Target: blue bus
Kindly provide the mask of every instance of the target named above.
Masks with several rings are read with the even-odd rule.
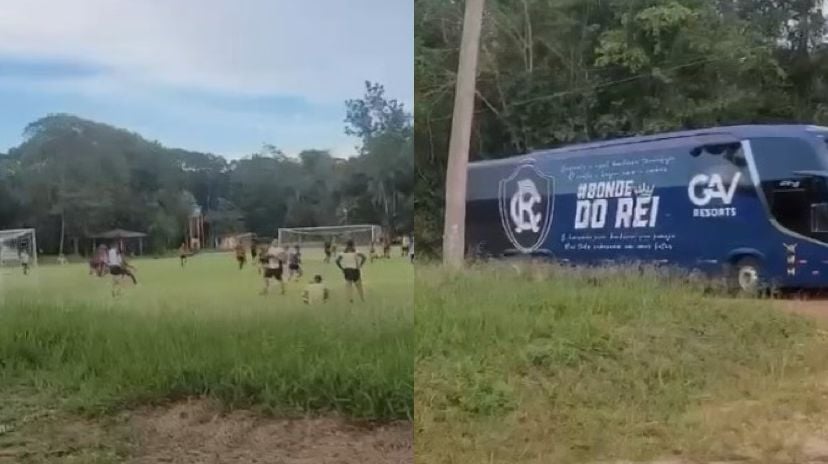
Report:
[[[564,263],[592,265],[635,261],[675,266],[710,275],[725,275],[733,286],[752,293],[766,286],[816,288],[828,285],[828,127],[801,125],[744,125],[658,134],[568,146],[509,158],[470,163],[467,188],[466,243],[471,253],[493,257],[516,255],[543,256]]]

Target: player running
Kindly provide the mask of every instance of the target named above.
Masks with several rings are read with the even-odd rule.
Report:
[[[137,281],[134,275],[130,270],[131,266],[125,260],[118,245],[114,245],[109,248],[106,263],[110,273],[113,277],[112,295],[115,296],[120,293],[120,289],[119,285],[124,275],[129,276],[132,280],[134,285],[137,285]]]
[[[370,247],[369,250],[369,258],[371,263],[372,263],[377,259],[379,258],[376,251],[376,246],[377,242],[371,241]]]
[[[240,241],[235,248],[235,253],[236,259],[239,265],[239,270],[242,270],[246,262],[246,250],[243,244]]]
[[[414,240],[412,236],[410,244],[410,248],[409,253],[410,261],[413,265],[414,261]]]
[[[295,245],[292,251],[289,252],[288,257],[288,280],[292,280],[295,275],[297,281],[302,277],[303,273],[301,267],[301,253],[299,245]]]
[[[324,243],[324,251],[325,257],[323,260],[324,263],[329,264],[331,259],[332,251],[332,244],[330,239],[326,239]]]
[[[401,257],[405,257],[408,255],[410,246],[410,239],[408,235],[403,235],[401,241]]]
[[[285,295],[285,286],[283,278],[283,267],[285,259],[285,252],[283,248],[279,246],[278,241],[274,239],[271,244],[266,253],[267,259],[267,263],[264,270],[264,276],[265,286],[261,293],[262,295],[266,295],[268,292],[270,284],[270,279],[274,279],[278,281],[281,289],[281,294]]]
[[[107,246],[104,244],[100,244],[90,258],[89,264],[90,268],[89,275],[95,274],[99,277],[102,277],[107,267]]]
[[[263,270],[266,268],[268,261],[267,250],[266,246],[262,245],[258,252],[258,260],[259,264],[258,269],[258,274],[262,274]]]
[[[361,269],[366,260],[365,255],[356,251],[353,240],[348,240],[343,252],[336,260],[336,265],[343,271],[349,300],[353,304],[353,287],[355,286],[359,295],[360,300],[364,302],[364,296],[361,278]]]
[[[391,255],[391,245],[390,240],[387,236],[382,239],[383,241],[383,258],[390,259]]]
[[[327,302],[329,298],[329,292],[325,285],[323,284],[321,275],[315,275],[312,282],[308,284],[303,292],[303,302],[306,304],[314,304]]]
[[[190,250],[186,240],[181,243],[179,248],[180,264],[182,268],[185,266],[187,259],[190,254]]]
[[[19,253],[19,257],[23,272],[24,275],[28,275],[30,257],[28,253],[25,249],[21,249]]]

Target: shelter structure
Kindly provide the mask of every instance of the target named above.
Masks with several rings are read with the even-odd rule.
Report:
[[[135,249],[124,245],[133,245],[137,243],[138,255],[143,255],[143,239],[148,236],[145,233],[120,229],[115,229],[89,236],[92,240],[92,251],[97,247],[98,243],[116,241],[118,242],[122,250],[133,250]]]

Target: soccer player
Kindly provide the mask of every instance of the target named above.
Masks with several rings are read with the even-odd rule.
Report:
[[[410,261],[413,265],[414,259],[414,241],[413,237],[411,238],[409,254],[410,258]]]
[[[236,259],[239,265],[239,271],[243,268],[246,261],[246,251],[244,245],[240,242],[235,246],[235,251]]]
[[[274,279],[278,281],[281,289],[281,294],[285,295],[285,286],[283,278],[283,267],[285,259],[285,252],[283,248],[278,245],[278,240],[274,239],[271,244],[266,253],[267,259],[267,263],[264,270],[264,276],[265,286],[261,293],[262,295],[266,295],[268,292],[270,284],[270,279]]]
[[[182,269],[185,265],[188,257],[190,253],[188,244],[186,240],[181,243],[181,244],[179,248],[180,262]]]
[[[332,252],[332,244],[330,239],[326,239],[324,243],[324,251],[325,257],[323,261],[323,262],[327,264],[330,263]]]
[[[100,244],[92,255],[89,262],[90,268],[90,275],[94,273],[99,277],[103,276],[104,272],[107,268],[106,261],[107,263],[107,246],[104,244]]]
[[[106,262],[110,273],[113,277],[112,295],[115,296],[119,293],[119,284],[125,275],[130,277],[135,285],[137,285],[137,281],[134,275],[130,270],[130,265],[126,262],[118,245],[114,243],[108,250]]]
[[[408,255],[410,244],[410,240],[408,235],[403,235],[401,241],[401,257],[406,257],[406,255]]]
[[[327,302],[329,298],[329,292],[325,285],[323,284],[321,275],[315,275],[312,282],[308,284],[303,292],[303,300],[305,304],[314,304]]]
[[[356,287],[361,301],[364,301],[364,296],[361,278],[361,267],[365,264],[366,258],[363,254],[356,251],[353,240],[348,240],[342,254],[336,259],[336,265],[343,271],[349,300],[353,304],[353,287]]]
[[[301,254],[299,245],[295,245],[292,251],[289,252],[288,259],[288,267],[289,271],[288,280],[291,280],[295,275],[297,282],[303,275],[301,267]]]
[[[391,255],[391,246],[390,239],[387,237],[383,237],[383,258],[385,258],[390,259]]]
[[[258,273],[261,275],[266,266],[268,262],[267,247],[262,245],[258,252],[258,262],[259,260]]]
[[[372,241],[370,245],[369,252],[369,256],[371,264],[372,263],[378,258],[376,251],[376,245],[374,241]]]
[[[23,271],[23,275],[28,275],[30,257],[28,253],[25,249],[21,249],[19,253],[19,256]]]

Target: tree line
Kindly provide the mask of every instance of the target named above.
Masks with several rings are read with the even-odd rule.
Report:
[[[386,96],[382,85],[366,82],[364,97],[346,101],[345,132],[361,138],[358,156],[346,159],[336,158],[326,150],[308,149],[292,158],[273,145],[265,145],[257,154],[231,161],[219,155],[166,147],[132,132],[69,114],[51,114],[27,125],[22,144],[0,155],[0,229],[33,227],[37,229],[38,247],[47,253],[72,253],[84,237],[114,228],[142,231],[149,235],[145,248],[156,253],[175,247],[184,239],[188,217],[197,206],[202,210],[213,237],[239,232],[250,232],[272,238],[279,227],[322,226],[359,223],[381,224],[390,235],[412,229],[413,160],[413,131],[411,115],[400,102]]]
[[[487,0],[480,46],[476,100],[470,160],[509,156],[558,145],[632,135],[729,124],[779,122],[828,123],[828,30],[821,0]],[[445,175],[454,90],[464,6],[461,0],[415,0],[415,163],[416,177],[414,208],[418,252],[440,253]]]

